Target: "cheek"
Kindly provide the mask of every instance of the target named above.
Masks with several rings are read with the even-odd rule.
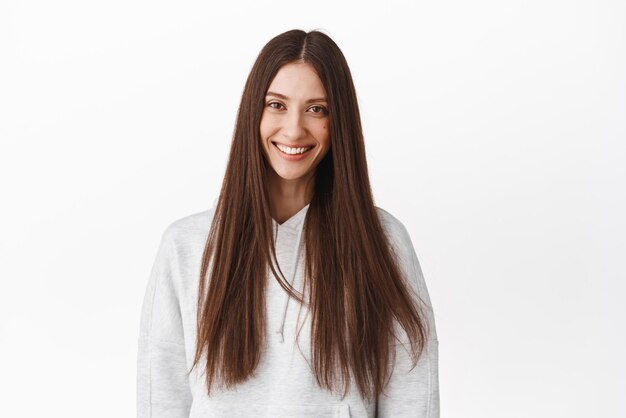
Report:
[[[270,114],[262,115],[259,126],[259,131],[262,139],[266,140],[271,137],[275,135],[279,131],[281,126],[278,118]]]
[[[314,135],[315,137],[319,142],[322,146],[327,147],[329,146],[330,138],[329,139],[330,134],[328,128],[328,122],[324,122],[314,127],[315,132]]]
[[[264,146],[267,147],[267,142],[268,138],[272,136],[273,132],[272,131],[271,124],[269,124],[267,120],[261,120],[261,122],[259,128],[259,134]]]

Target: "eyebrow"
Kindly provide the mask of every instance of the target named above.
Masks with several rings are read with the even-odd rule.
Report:
[[[282,94],[274,92],[269,92],[268,90],[267,95],[270,96],[274,96],[280,98],[284,100],[288,100],[290,99],[286,96]],[[305,103],[319,102],[322,101],[327,102],[327,98],[325,97],[321,97],[319,98],[315,98],[307,100]]]

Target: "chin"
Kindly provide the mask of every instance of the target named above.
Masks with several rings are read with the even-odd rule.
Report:
[[[277,172],[278,176],[283,179],[286,180],[296,180],[304,177],[307,175],[304,173],[283,173]]]

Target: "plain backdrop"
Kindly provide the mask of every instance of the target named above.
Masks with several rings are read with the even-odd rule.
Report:
[[[626,323],[626,220],[626,3],[619,1],[551,1],[290,2],[78,1],[3,1],[0,10],[0,417],[130,417],[135,415],[136,350],[141,302],[161,234],[172,221],[210,207],[220,188],[243,84],[259,51],[272,37],[288,29],[323,30],[340,46],[350,65],[361,109],[369,168],[376,204],[396,216],[409,230],[425,276],[435,311],[440,345],[440,393],[442,418],[626,417]]]

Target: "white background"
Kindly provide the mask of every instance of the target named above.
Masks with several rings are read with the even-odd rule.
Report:
[[[339,44],[351,68],[361,108],[371,178],[377,203],[407,225],[426,278],[435,310],[440,344],[441,417],[624,417],[626,385],[625,269],[626,239],[626,3],[618,1],[517,1],[325,2],[29,1],[3,0],[0,9],[0,417],[132,417],[135,412],[135,367],[140,306],[161,233],[173,220],[208,208],[219,191],[244,81],[261,47],[272,37],[291,28],[322,29]]]

